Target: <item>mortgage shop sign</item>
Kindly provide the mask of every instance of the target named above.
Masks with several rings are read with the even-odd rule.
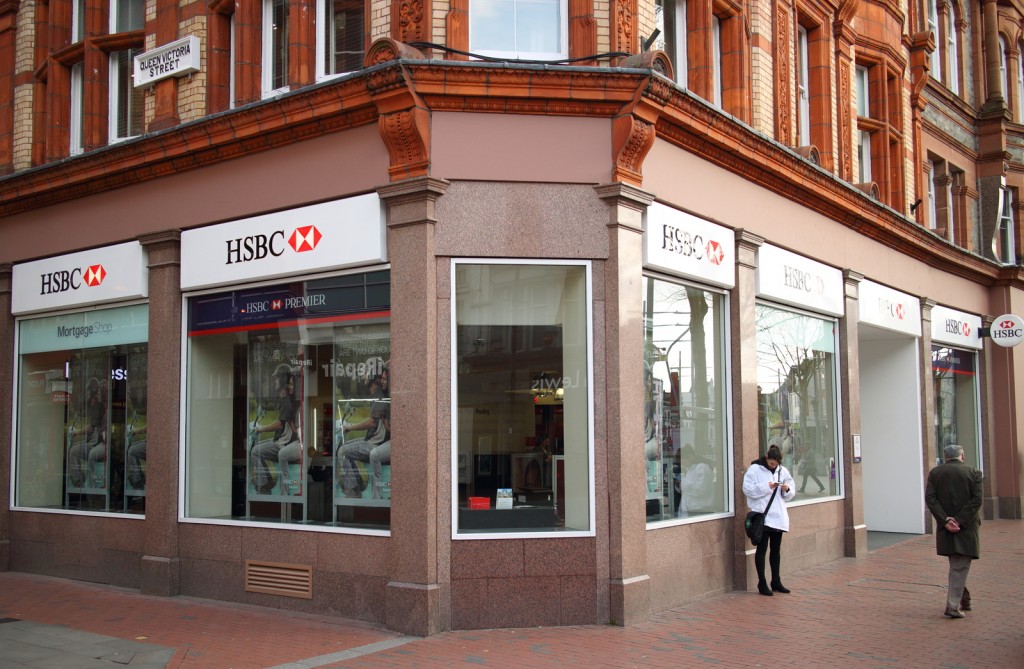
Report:
[[[134,87],[138,88],[151,85],[157,81],[170,77],[178,77],[190,74],[200,70],[200,54],[198,37],[192,35],[164,45],[134,57]]]

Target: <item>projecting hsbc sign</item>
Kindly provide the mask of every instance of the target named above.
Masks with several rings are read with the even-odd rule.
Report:
[[[16,315],[146,297],[148,293],[147,265],[142,245],[136,241],[14,265],[12,273],[12,313]]]
[[[735,237],[732,230],[658,203],[649,206],[644,219],[644,266],[729,288],[735,285]]]
[[[1024,341],[1024,320],[1013,314],[1003,314],[995,318],[990,329],[989,335],[995,344],[1007,348],[1015,346]]]
[[[382,262],[386,261],[385,223],[379,198],[376,194],[369,194],[182,232],[181,289],[195,289],[239,283],[259,279],[269,279]]]
[[[982,324],[980,316],[957,311],[943,306],[934,306],[931,313],[932,319],[931,337],[933,342],[942,343],[974,349],[982,349],[982,343],[980,335]]]
[[[920,307],[920,299],[888,287],[865,279],[859,285],[859,322],[918,337],[922,334]]]

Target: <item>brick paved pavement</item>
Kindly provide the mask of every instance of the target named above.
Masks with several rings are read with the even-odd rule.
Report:
[[[424,639],[403,636],[369,623],[183,597],[157,598],[124,589],[19,573],[0,573],[0,618],[10,618],[144,643],[175,650],[166,667],[188,669],[214,668],[405,667],[480,666],[542,668],[579,664],[591,669],[602,667],[753,667],[948,669],[1024,669],[1024,521],[989,521],[982,528],[982,559],[973,565],[969,581],[975,607],[963,621],[943,617],[946,560],[934,555],[933,537],[922,536],[872,552],[863,558],[841,560],[787,576],[786,582],[794,593],[767,598],[752,592],[736,592],[707,598],[656,615],[650,622],[630,627],[592,626],[451,632]],[[0,667],[22,667],[9,661],[0,635]],[[61,669],[104,665],[74,664],[66,657]]]

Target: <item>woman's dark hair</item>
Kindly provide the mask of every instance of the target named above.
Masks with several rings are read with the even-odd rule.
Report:
[[[773,445],[769,447],[769,448],[765,456],[766,460],[774,460],[781,463],[783,458],[781,450],[777,445]]]

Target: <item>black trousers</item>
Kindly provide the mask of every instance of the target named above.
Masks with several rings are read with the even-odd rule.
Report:
[[[780,566],[781,562],[781,545],[783,533],[782,531],[766,527],[761,540],[755,551],[755,566],[760,583],[766,582],[765,575],[765,555],[770,549],[769,562],[772,574],[772,582],[781,582]]]

